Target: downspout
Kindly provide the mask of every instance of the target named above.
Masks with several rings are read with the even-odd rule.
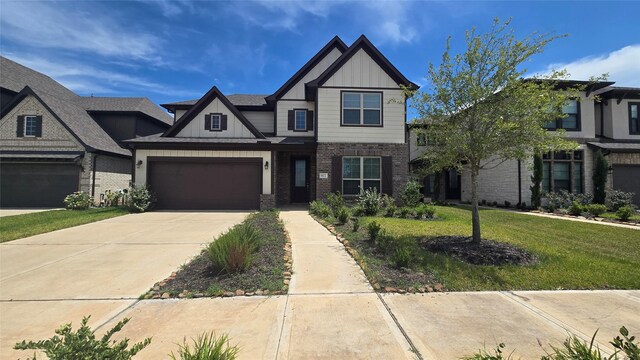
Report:
[[[519,203],[521,207],[522,205],[522,191],[521,193],[522,188],[521,169],[521,161],[519,160],[517,161],[518,179],[518,205]]]
[[[95,153],[93,153],[92,166],[92,185],[91,196],[95,199],[96,174],[97,162],[98,155]]]
[[[600,102],[600,129],[601,127],[600,135],[601,137],[605,137],[604,134],[604,103],[602,102]]]

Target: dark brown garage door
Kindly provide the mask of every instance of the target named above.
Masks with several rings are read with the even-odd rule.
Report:
[[[613,165],[613,189],[619,190],[627,192],[635,192],[634,203],[635,205],[640,206],[640,165]]]
[[[0,168],[0,206],[7,208],[12,207],[62,207],[65,196],[78,190],[80,166],[72,164],[55,164],[1,163]]]
[[[154,159],[150,158],[149,163],[147,182],[157,198],[156,208],[161,209],[190,210],[235,210],[258,209],[262,190],[262,160],[258,158],[216,158],[204,159],[192,158]]]

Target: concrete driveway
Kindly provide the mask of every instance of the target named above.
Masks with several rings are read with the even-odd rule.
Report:
[[[103,324],[135,303],[140,295],[156,282],[165,278],[196,254],[214,237],[245,218],[248,213],[238,212],[153,212],[119,217],[0,244],[0,358],[16,358],[27,354],[10,350],[15,342],[25,339],[35,340],[53,335],[53,330],[61,324],[71,321],[77,324],[83,315],[92,314],[91,325]]]

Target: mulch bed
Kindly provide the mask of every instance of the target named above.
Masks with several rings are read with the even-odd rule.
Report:
[[[271,211],[264,211],[249,216],[245,222],[257,227],[263,234],[260,247],[254,258],[253,262],[248,269],[240,273],[227,273],[214,267],[205,250],[167,279],[156,284],[144,297],[149,298],[218,296],[250,295],[262,295],[286,293],[290,276],[290,245],[284,228],[278,218],[277,212]]]
[[[538,259],[534,255],[523,249],[513,245],[505,243],[482,239],[480,243],[473,242],[471,237],[457,236],[440,236],[440,237],[420,239],[419,243],[422,247],[429,251],[437,253],[442,253],[468,263],[476,265],[492,265],[496,266],[507,265],[531,265],[536,263]]]

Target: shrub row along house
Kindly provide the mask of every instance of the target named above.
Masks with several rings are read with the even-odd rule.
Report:
[[[163,132],[174,123],[169,114],[146,98],[82,97],[45,75],[28,68],[4,57],[0,58],[0,207],[60,207],[65,196],[73,192],[81,190],[90,193],[97,201],[108,191],[129,188],[133,164],[131,151],[122,145],[122,140]]]
[[[602,81],[593,83],[585,81],[574,81],[568,80],[559,82],[559,91],[564,87],[586,86],[579,99],[572,100],[562,108],[567,116],[547,125],[548,131],[565,130],[565,136],[579,143],[579,148],[570,152],[558,152],[543,155],[543,173],[542,188],[543,192],[557,192],[563,190],[573,193],[593,193],[593,177],[595,155],[597,151],[602,151],[610,165],[607,184],[607,188],[635,193],[634,203],[640,206],[640,88],[615,87],[613,82]],[[496,159],[491,167],[480,171],[478,198],[488,203],[531,204],[532,168],[533,159],[527,162],[514,160],[503,162]],[[471,181],[469,172],[463,169],[462,173],[452,170],[426,176],[424,180],[424,196],[440,200],[457,200],[468,202],[471,197]],[[412,168],[419,168],[420,156],[429,150],[430,144],[424,133],[419,130],[420,124],[410,125],[410,155]],[[593,96],[598,94],[597,101]]]
[[[376,188],[390,195],[398,194],[408,180],[409,148],[406,139],[406,103],[401,86],[417,89],[416,85],[400,73],[364,35],[348,46],[336,36],[272,95],[224,95],[214,86],[201,99],[163,104],[175,117],[175,124],[161,135],[142,137],[127,141],[134,148],[135,168],[134,183],[148,186],[156,193],[158,209],[257,209],[292,203],[305,203],[337,190],[348,196],[357,195],[361,188]]]

